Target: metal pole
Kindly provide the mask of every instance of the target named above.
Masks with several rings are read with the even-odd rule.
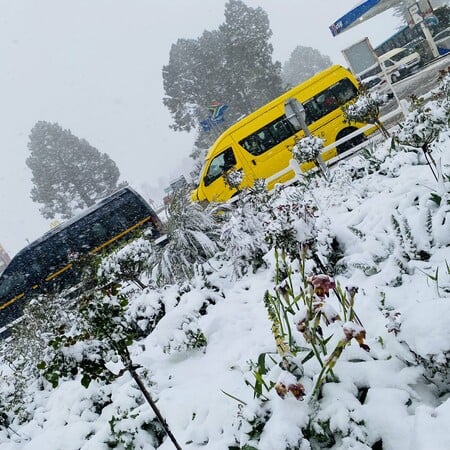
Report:
[[[285,103],[285,110],[288,121],[292,118],[297,119],[298,124],[305,134],[305,136],[311,136],[311,133],[306,123],[306,113],[303,104],[294,98],[289,98]],[[320,153],[316,159],[317,162],[326,180],[329,180],[329,173],[328,168],[323,159]]]
[[[429,29],[423,20],[420,24],[423,33],[429,45],[433,55],[435,58],[439,57],[439,52]]]

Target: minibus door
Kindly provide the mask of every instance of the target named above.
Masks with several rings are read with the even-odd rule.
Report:
[[[237,193],[239,187],[244,187],[249,185],[248,178],[253,179],[252,175],[249,177],[248,171],[243,165],[239,154],[230,146],[212,158],[206,168],[201,181],[200,186],[207,201],[212,202],[219,202],[228,200]],[[243,181],[237,188],[229,185],[225,179],[225,175],[231,171],[231,169],[242,172]]]
[[[295,142],[292,132],[289,128],[286,119],[274,121],[273,117],[283,117],[284,111],[278,107],[275,113],[273,109],[257,119],[260,123],[268,123],[251,134],[240,140],[239,143],[246,151],[246,158],[248,161],[255,178],[266,179],[279,172],[287,168],[292,158],[292,148]],[[295,175],[291,170],[289,173],[280,178],[279,182],[283,182]],[[278,133],[276,127],[286,128]],[[278,137],[281,132],[282,138]]]

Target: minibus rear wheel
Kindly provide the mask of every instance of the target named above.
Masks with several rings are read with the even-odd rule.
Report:
[[[361,134],[356,136],[350,140],[343,143],[338,146],[337,145],[337,150],[338,154],[339,154],[355,146],[360,144],[366,140],[364,134]],[[336,138],[336,141],[352,133],[358,129],[354,127],[349,127],[344,129],[339,132]]]

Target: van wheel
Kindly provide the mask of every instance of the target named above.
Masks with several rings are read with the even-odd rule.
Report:
[[[359,144],[360,144],[366,140],[364,134],[359,134],[361,135],[356,136],[350,140],[341,144],[337,147],[337,153],[339,154]],[[336,138],[336,141],[352,133],[358,129],[354,127],[349,127],[340,131]]]
[[[393,74],[391,76],[391,81],[392,83],[396,83],[399,79],[397,75]]]

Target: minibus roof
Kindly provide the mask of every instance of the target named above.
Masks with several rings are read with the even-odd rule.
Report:
[[[213,151],[215,150],[216,144],[222,141],[225,136],[237,130],[259,116],[262,110],[269,110],[293,96],[293,95],[301,85],[304,89],[315,83],[322,78],[329,76],[330,73],[343,69],[342,65],[333,65],[294,87],[269,102],[248,115],[239,120],[225,130],[216,140],[208,152],[205,158],[205,161],[209,160]]]

